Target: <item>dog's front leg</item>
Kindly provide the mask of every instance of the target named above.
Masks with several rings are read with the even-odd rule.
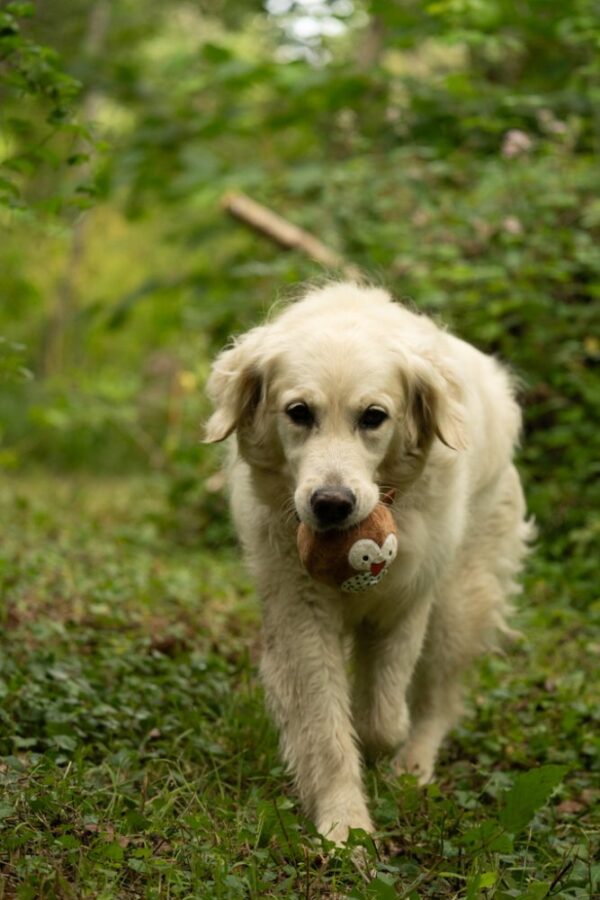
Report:
[[[372,829],[362,783],[360,756],[351,720],[349,692],[342,641],[342,626],[339,612],[314,597],[292,595],[266,597],[264,620],[264,649],[261,669],[269,706],[280,729],[283,755],[294,775],[304,808],[313,819],[319,832],[339,844],[346,840],[349,828]]]
[[[407,738],[410,727],[410,717],[407,699],[407,692],[424,642],[431,605],[431,598],[424,597],[412,603],[400,618],[392,624],[379,621],[365,622],[360,625],[355,636],[355,674],[353,690],[353,706],[354,722],[366,756],[373,758],[384,753],[392,753]]]

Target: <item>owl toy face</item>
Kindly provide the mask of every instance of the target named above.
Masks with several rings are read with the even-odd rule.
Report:
[[[384,541],[381,547],[376,540],[365,538],[357,540],[352,546],[348,554],[348,561],[350,565],[357,573],[344,581],[340,586],[342,591],[349,592],[358,592],[363,591],[377,584],[387,573],[389,566],[396,557],[398,544],[395,533],[390,533]]]
[[[389,508],[392,499],[386,498],[385,502],[380,502],[366,519],[351,529],[314,533],[303,522],[298,529],[298,546],[301,560],[307,571],[312,577],[346,593],[362,592],[378,584],[388,571],[396,556],[398,547],[396,525]]]

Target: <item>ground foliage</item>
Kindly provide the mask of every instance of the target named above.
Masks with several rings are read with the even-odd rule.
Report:
[[[596,0],[556,4],[502,0],[310,4],[252,2],[171,3],[45,0],[44,4],[7,3],[0,8],[0,218],[0,460],[4,527],[0,553],[2,596],[0,861],[7,896],[116,896],[588,897],[594,892],[593,840],[597,828],[598,632],[598,475],[600,232],[600,12]],[[300,254],[284,252],[223,214],[219,201],[231,189],[243,190],[308,229],[404,301],[445,321],[461,335],[510,363],[520,380],[526,421],[520,463],[539,534],[517,623],[525,637],[503,657],[486,661],[470,693],[470,716],[455,734],[442,759],[439,784],[424,791],[392,779],[384,766],[367,776],[381,841],[377,850],[360,834],[377,875],[368,882],[347,857],[318,866],[311,826],[299,818],[256,682],[257,604],[239,565],[214,451],[198,445],[208,359],[229,336],[253,324],[298,281],[326,274]]]
[[[569,603],[567,580],[558,581],[544,559],[535,560],[527,581],[528,600],[516,622],[525,636],[507,656],[486,661],[470,692],[469,715],[442,753],[439,783],[420,790],[410,778],[395,780],[385,764],[367,774],[380,840],[377,850],[367,836],[355,834],[354,842],[365,847],[373,874],[367,881],[346,853],[329,863],[311,825],[299,817],[293,791],[278,759],[276,734],[267,718],[255,671],[258,643],[258,607],[233,551],[188,550],[165,538],[160,524],[164,500],[157,479],[63,480],[42,475],[19,480],[1,496],[8,522],[0,555],[0,577],[4,595],[0,733],[0,858],[5,886],[23,897],[119,896],[274,897],[348,896],[357,898],[420,897],[589,897],[598,874],[594,840],[595,805],[598,799],[592,771],[598,752],[598,700],[594,677],[597,666],[583,614]]]

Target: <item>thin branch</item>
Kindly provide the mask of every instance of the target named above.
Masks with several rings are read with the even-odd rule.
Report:
[[[346,277],[360,280],[360,270],[348,262],[339,254],[327,246],[311,233],[300,228],[242,193],[233,192],[226,194],[222,201],[223,208],[234,217],[260,232],[282,247],[299,250],[312,259],[328,268],[341,270]]]

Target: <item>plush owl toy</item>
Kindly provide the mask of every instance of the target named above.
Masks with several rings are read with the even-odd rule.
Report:
[[[362,592],[379,583],[387,572],[397,553],[397,528],[389,507],[393,501],[393,493],[384,496],[367,518],[350,529],[315,532],[302,522],[298,528],[297,541],[300,559],[311,577],[347,592]]]

